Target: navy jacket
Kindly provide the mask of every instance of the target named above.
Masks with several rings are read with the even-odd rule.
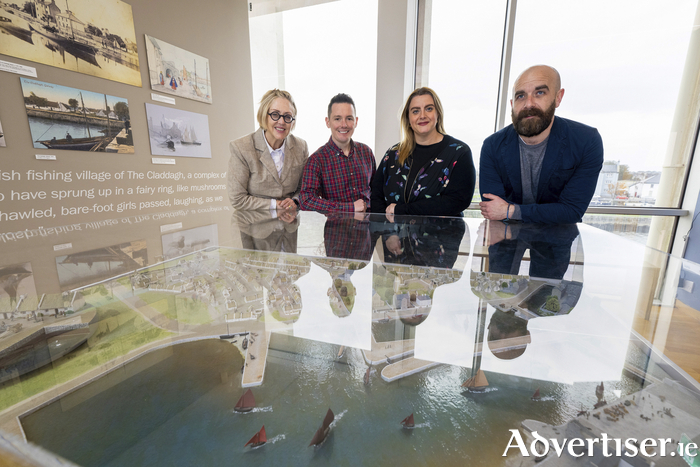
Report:
[[[518,136],[512,124],[492,135],[485,140],[481,151],[479,181],[480,192],[483,198],[484,193],[491,193],[520,206],[523,222],[556,224],[580,222],[590,202],[595,190],[599,173],[603,163],[603,146],[601,137],[596,129],[571,120],[555,117],[543,161],[537,192],[536,204],[522,205],[522,187]]]

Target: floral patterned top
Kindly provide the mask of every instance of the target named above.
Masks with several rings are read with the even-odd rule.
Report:
[[[404,164],[398,163],[398,145],[389,149],[383,157],[372,181],[371,212],[383,213],[388,205],[395,203],[394,213],[398,215],[423,215],[459,217],[472,201],[475,184],[475,170],[470,149],[465,143],[445,134],[441,147],[445,148],[421,167],[413,167],[413,153],[408,157]]]

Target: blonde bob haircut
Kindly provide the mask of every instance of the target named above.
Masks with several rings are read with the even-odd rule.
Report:
[[[261,99],[259,108],[257,114],[257,120],[261,128],[268,131],[267,124],[267,117],[271,106],[274,100],[278,98],[283,98],[290,102],[293,112],[293,117],[296,117],[297,109],[293,98],[289,92],[277,89],[273,89],[266,92]],[[294,129],[296,120],[292,122],[291,129]]]
[[[410,124],[409,114],[411,102],[415,96],[430,95],[433,99],[437,116],[436,129],[440,134],[447,135],[444,129],[443,118],[444,114],[441,102],[434,90],[428,87],[421,87],[414,90],[408,97],[405,104],[400,118],[402,138],[400,143],[396,147],[398,150],[398,160],[400,164],[404,164],[406,160],[414,150],[416,145],[414,133]]]

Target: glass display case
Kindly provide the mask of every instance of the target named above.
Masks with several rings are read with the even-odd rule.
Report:
[[[495,466],[544,465],[695,465],[693,443],[700,443],[700,394],[697,334],[700,322],[691,278],[700,267],[587,225],[537,226],[486,221],[478,218],[393,217],[344,214],[245,212],[201,208],[0,234],[0,321],[0,431],[17,446],[25,440],[78,465],[386,465],[390,464]]]

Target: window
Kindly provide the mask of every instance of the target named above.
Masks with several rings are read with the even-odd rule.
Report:
[[[377,51],[377,0],[341,0],[281,12],[251,17],[249,22],[250,32],[254,98],[257,104],[266,91],[275,87],[289,91],[294,98],[298,109],[297,121],[294,134],[306,140],[311,153],[327,142],[331,134],[325,124],[328,103],[335,94],[342,92],[349,94],[354,99],[357,108],[358,126],[353,139],[373,146],[375,130],[376,63]]]

